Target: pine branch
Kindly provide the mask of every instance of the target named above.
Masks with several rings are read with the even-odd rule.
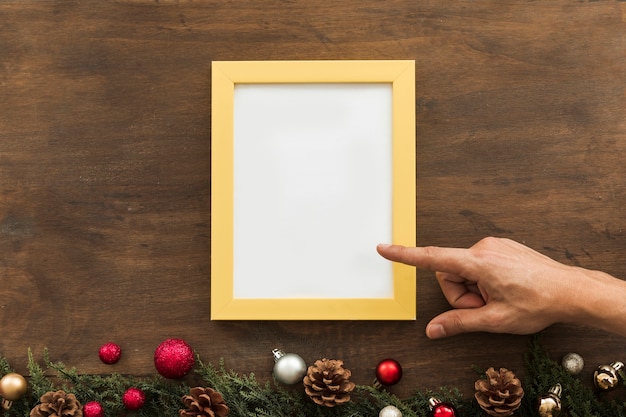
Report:
[[[565,368],[550,358],[548,353],[541,344],[539,335],[535,335],[531,340],[529,348],[525,357],[525,363],[527,372],[526,383],[524,387],[526,394],[524,399],[525,415],[530,416],[534,413],[535,402],[538,397],[547,393],[550,387],[560,383],[562,387],[562,404],[564,409],[569,411],[572,416],[587,417],[595,416],[610,417],[624,417],[624,405],[614,402],[607,402],[601,401],[601,396],[583,384],[579,378],[567,372]]]
[[[357,385],[351,395],[349,403],[330,408],[316,405],[305,393],[301,385],[287,386],[276,381],[259,384],[253,373],[240,374],[232,370],[227,370],[222,359],[217,367],[202,362],[198,356],[195,371],[206,386],[220,392],[231,411],[228,417],[374,417],[388,404],[398,408],[404,417],[429,417],[429,399],[433,397],[456,407],[460,417],[485,417],[484,413],[473,398],[464,398],[458,389],[443,387],[436,390],[417,391],[409,398],[401,399],[387,391],[366,385]],[[100,401],[107,417],[175,417],[183,406],[181,397],[189,393],[189,387],[184,382],[167,380],[158,375],[148,378],[140,378],[116,374],[106,375],[92,375],[82,374],[74,368],[69,368],[61,362],[52,362],[45,348],[43,357],[44,367],[35,361],[29,348],[28,353],[29,393],[20,400],[15,401],[11,409],[0,413],[4,417],[27,417],[44,393],[61,389],[74,393],[82,404],[91,401]],[[557,383],[563,386],[563,417],[626,417],[626,405],[624,401],[608,400],[585,385],[578,377],[570,375],[560,364],[551,359],[537,337],[532,337],[524,359],[526,374],[524,385],[525,394],[521,406],[515,413],[515,417],[538,417],[536,402],[538,397],[548,392],[549,388]],[[146,403],[140,410],[129,412],[123,405],[122,397],[126,389],[136,386],[146,394]],[[4,374],[13,371],[8,361],[0,355],[0,371]],[[624,372],[620,372],[621,381],[620,388],[624,387]]]

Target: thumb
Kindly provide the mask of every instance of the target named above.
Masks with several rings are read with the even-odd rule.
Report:
[[[449,310],[437,316],[430,321],[426,328],[426,335],[431,339],[437,339],[452,336],[463,333],[481,331],[485,329],[484,316],[486,312],[482,311],[485,307],[480,308],[458,309]]]

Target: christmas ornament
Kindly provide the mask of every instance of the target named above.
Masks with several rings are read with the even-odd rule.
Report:
[[[123,396],[123,403],[126,408],[130,410],[137,410],[141,408],[145,404],[146,397],[145,393],[140,389],[135,387],[131,387],[126,390]]]
[[[568,373],[572,375],[576,375],[581,373],[584,367],[584,361],[581,355],[574,353],[567,353],[562,359],[562,365]]]
[[[540,397],[538,401],[538,412],[541,417],[557,417],[560,413],[562,408],[561,403],[561,398],[562,388],[560,384],[555,384],[557,385],[551,387],[546,395]]]
[[[437,399],[432,396],[429,400],[430,415],[433,417],[457,417],[457,412],[455,408],[451,405],[444,403]]]
[[[229,413],[229,409],[220,393],[210,388],[195,387],[190,389],[190,394],[182,397],[183,404],[186,408],[183,410],[179,410],[179,417],[226,417]]]
[[[378,389],[382,385],[389,386],[393,385],[399,382],[402,377],[403,372],[400,363],[393,359],[384,359],[378,363],[375,373],[377,378],[374,380],[374,384]]]
[[[0,378],[0,395],[2,398],[2,409],[8,410],[12,406],[13,402],[23,397],[27,390],[28,385],[25,378],[21,375],[17,373],[9,373]]]
[[[193,367],[195,363],[194,353],[191,347],[182,339],[171,338],[162,342],[155,351],[154,358],[155,366],[159,374],[166,378],[173,379],[177,379],[182,377],[188,373]]]
[[[602,365],[597,368],[594,372],[593,377],[593,381],[594,385],[598,390],[603,391],[608,391],[616,388],[619,382],[619,372],[625,365],[621,362],[617,361],[607,365]]]
[[[350,392],[355,388],[355,384],[349,381],[351,375],[351,371],[343,368],[343,361],[339,360],[330,360],[325,358],[317,361],[313,365],[308,368],[307,373],[303,380],[306,394],[317,404],[329,407],[333,407],[350,401]]]
[[[480,407],[490,416],[499,417],[511,416],[520,406],[524,393],[520,380],[516,378],[514,373],[504,368],[500,368],[498,372],[492,367],[486,371],[487,379],[478,379],[475,383],[476,392],[475,397]]]
[[[55,391],[57,392],[50,391],[41,396],[40,403],[31,410],[30,417],[83,417],[81,403],[79,402],[74,394],[69,394],[62,390]]]
[[[99,357],[102,362],[106,364],[113,364],[119,361],[121,354],[121,348],[116,344],[112,342],[109,342],[102,345],[99,350]]]
[[[389,405],[385,407],[379,412],[379,417],[402,417],[402,413],[401,412],[397,407],[390,405]]]
[[[274,375],[278,381],[284,384],[294,384],[302,381],[303,378],[307,371],[307,366],[304,360],[299,355],[292,353],[285,354],[282,350],[277,349],[273,349],[272,352],[274,356],[275,362],[273,369]]]
[[[83,406],[83,417],[104,417],[104,409],[100,403],[96,401],[92,401],[87,403]]]

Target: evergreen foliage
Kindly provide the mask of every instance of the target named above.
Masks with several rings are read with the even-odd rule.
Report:
[[[456,388],[442,387],[435,391],[417,391],[408,398],[401,399],[385,390],[379,390],[371,386],[357,385],[351,396],[351,401],[346,404],[331,408],[316,405],[306,395],[300,385],[286,386],[275,381],[262,384],[257,381],[254,374],[240,374],[226,368],[223,360],[216,366],[204,363],[198,358],[195,370],[200,384],[220,392],[230,409],[230,417],[376,417],[384,406],[392,405],[401,410],[403,417],[429,417],[428,403],[430,396],[451,404],[457,408],[460,417],[486,417],[472,397],[466,399]],[[15,416],[27,417],[44,393],[61,389],[75,394],[82,405],[90,401],[99,401],[104,408],[106,417],[175,417],[183,406],[181,397],[189,393],[190,387],[183,382],[168,380],[158,375],[148,378],[140,378],[118,374],[104,375],[84,375],[60,362],[52,362],[46,350],[43,356],[44,367],[35,361],[29,349],[28,354],[28,393],[23,399],[14,402],[10,410],[2,412],[4,417]],[[560,364],[551,359],[541,344],[538,337],[532,337],[525,359],[526,372],[523,381],[525,393],[522,405],[514,415],[518,417],[538,417],[536,402],[538,397],[546,393],[551,386],[560,383],[563,388],[563,417],[626,417],[626,402],[606,399],[581,381],[579,377],[570,375]],[[123,407],[122,396],[128,387],[138,387],[146,393],[147,399],[143,408],[136,411],[128,411]],[[14,372],[6,358],[0,356],[0,373]]]

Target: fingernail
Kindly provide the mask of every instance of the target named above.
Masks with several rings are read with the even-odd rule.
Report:
[[[436,339],[446,337],[446,333],[444,327],[440,324],[431,324],[427,326],[426,333],[428,337],[432,339]]]
[[[377,245],[378,248],[383,249],[389,248],[392,245],[390,244],[385,243],[381,243]]]

